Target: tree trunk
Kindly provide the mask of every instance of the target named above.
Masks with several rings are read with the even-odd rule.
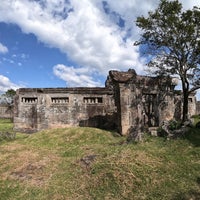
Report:
[[[183,102],[182,117],[182,123],[183,123],[188,120],[188,105],[189,89],[189,84],[187,80],[186,73],[184,73],[181,79],[182,81],[182,86],[183,98]]]
[[[183,102],[182,117],[182,123],[183,123],[189,119],[188,116],[188,110],[189,112],[188,105],[188,98],[191,91],[190,89],[190,85],[187,77],[187,70],[189,69],[187,65],[185,63],[185,68],[183,64],[182,68],[182,72],[180,76],[181,78],[182,84]]]
[[[182,118],[182,123],[183,123],[188,120],[188,95],[189,97],[188,90],[187,89],[183,89],[183,103]]]

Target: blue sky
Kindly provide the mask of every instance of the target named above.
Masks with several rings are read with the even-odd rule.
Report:
[[[9,49],[7,53],[1,54],[0,67],[0,74],[5,76],[9,78],[13,83],[20,86],[31,87],[51,87],[66,86],[65,82],[60,79],[53,74],[52,66],[56,65],[59,62],[65,64],[71,63],[67,59],[66,55],[57,48],[50,48],[45,44],[37,40],[37,38],[33,33],[25,34],[21,31],[19,26],[12,24],[0,23],[0,37],[3,44]]]
[[[145,15],[150,11],[156,8],[158,4],[159,0],[104,0],[106,1],[98,0],[1,0],[0,5],[0,92],[4,92],[11,88],[16,89],[20,87],[58,87],[103,86],[109,70],[113,69],[122,70],[126,70],[130,68],[134,68],[138,74],[144,74],[145,60],[140,56],[138,47],[133,46],[134,41],[138,39],[140,31],[135,25],[136,16]],[[191,8],[196,5],[200,6],[200,0],[181,0],[185,9]]]

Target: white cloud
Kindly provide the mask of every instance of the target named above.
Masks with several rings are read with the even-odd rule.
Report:
[[[14,83],[11,82],[8,77],[1,75],[0,76],[0,92],[5,92],[9,89],[14,89],[15,90],[19,88],[20,87],[22,87],[22,85],[18,85]]]
[[[66,83],[69,87],[80,86],[80,87],[83,86],[92,87],[97,86],[101,86],[101,83],[93,79],[90,75],[91,74],[90,69],[86,68],[75,68],[72,66],[67,66],[60,64],[59,64],[55,66],[54,65],[53,70],[55,75],[61,79],[65,81],[66,81]]]
[[[29,57],[29,55],[24,53],[21,54],[17,56],[22,59],[24,61],[28,59]]]
[[[179,0],[182,4],[183,5],[183,9],[191,9],[195,6],[199,6],[200,5],[200,1],[198,0],[188,0],[190,1],[186,0]]]
[[[7,63],[14,64],[15,63],[14,60],[7,58],[3,57],[2,60],[5,62],[9,62]]]
[[[149,10],[153,10],[158,5],[159,0],[146,1],[136,0],[128,0],[124,1],[120,0],[109,0],[105,1],[97,0],[80,0],[82,1],[72,0],[67,1],[65,0],[42,0],[38,1],[34,0],[1,0],[0,9],[0,21],[17,24],[21,28],[24,33],[32,33],[42,42],[52,47],[58,48],[67,55],[69,59],[77,64],[73,67],[69,67],[65,66],[65,70],[61,70],[60,66],[54,67],[54,72],[58,77],[67,81],[67,77],[71,80],[67,73],[71,70],[76,75],[72,85],[85,84],[93,85],[94,80],[90,77],[97,73],[105,76],[110,69],[114,69],[125,70],[129,68],[135,68],[138,73],[142,73],[144,68],[144,62],[139,56],[138,47],[133,46],[134,40],[137,40],[139,36],[139,31],[135,24],[136,17],[142,15],[146,15]],[[200,0],[181,0],[185,8],[191,8],[191,5],[199,4]],[[82,68],[86,68],[89,72],[82,72]],[[88,82],[84,80],[86,75]],[[80,79],[78,82],[77,76]]]
[[[143,64],[139,58],[138,52],[138,48],[133,46],[133,41],[129,36],[125,42],[124,40],[125,32],[116,24],[109,20],[109,16],[102,11],[102,5],[101,3],[89,0],[75,1],[77,0],[71,0],[71,4],[64,3],[64,1],[44,1],[43,5],[38,3],[40,2],[24,0],[3,0],[0,5],[0,17],[1,21],[16,23],[26,33],[34,33],[40,41],[49,45],[49,46],[58,48],[80,67],[85,67],[90,69],[89,71],[97,72],[101,74],[106,75],[109,69],[127,69],[133,66],[139,72],[141,72],[143,68]],[[62,10],[66,10],[65,16],[61,16]]]
[[[0,53],[3,53],[4,54],[8,52],[8,48],[1,43],[0,44]]]

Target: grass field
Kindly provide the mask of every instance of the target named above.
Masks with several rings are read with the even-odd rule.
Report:
[[[136,200],[174,200],[178,199],[183,200],[195,200],[200,199],[200,131],[193,128],[185,139],[168,140],[146,136],[144,142],[137,144],[126,144],[124,137],[119,137],[114,133],[93,128],[68,128],[66,129],[59,129],[47,130],[32,134],[27,134],[17,133],[15,139],[0,139],[0,199],[5,200],[87,200],[119,199]],[[12,124],[7,120],[0,120],[0,131],[12,131]]]

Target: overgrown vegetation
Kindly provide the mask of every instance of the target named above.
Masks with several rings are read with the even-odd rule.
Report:
[[[3,141],[14,140],[16,136],[16,134],[17,133],[13,132],[12,128],[13,130],[13,124],[12,124],[10,119],[0,119],[0,141]]]
[[[68,128],[66,129],[57,129],[42,131],[35,134],[25,134],[17,133],[15,140],[4,141],[0,141],[0,195],[1,199],[31,200],[38,199],[42,200],[51,199],[64,199],[68,200],[83,199],[136,199],[160,200],[191,199],[195,200],[200,199],[200,177],[199,173],[200,165],[200,135],[199,130],[192,128],[186,138],[167,141],[163,138],[145,136],[145,140],[141,143],[135,144],[126,144],[126,138],[118,137],[114,133],[92,128]],[[11,131],[13,125],[4,120],[0,122],[0,130]]]
[[[156,75],[178,77],[180,80],[182,88],[183,105],[182,114],[182,122],[188,121],[188,99],[189,95],[200,88],[200,15],[200,7],[194,7],[188,10],[184,10],[182,3],[177,0],[160,0],[158,7],[154,11],[150,11],[147,17],[141,16],[136,19],[136,24],[142,31],[140,39],[134,45],[141,45],[141,52],[148,57],[149,62],[148,65],[150,72]]]
[[[194,115],[193,117],[192,115],[193,123],[196,127],[197,123],[200,123],[200,115]]]

